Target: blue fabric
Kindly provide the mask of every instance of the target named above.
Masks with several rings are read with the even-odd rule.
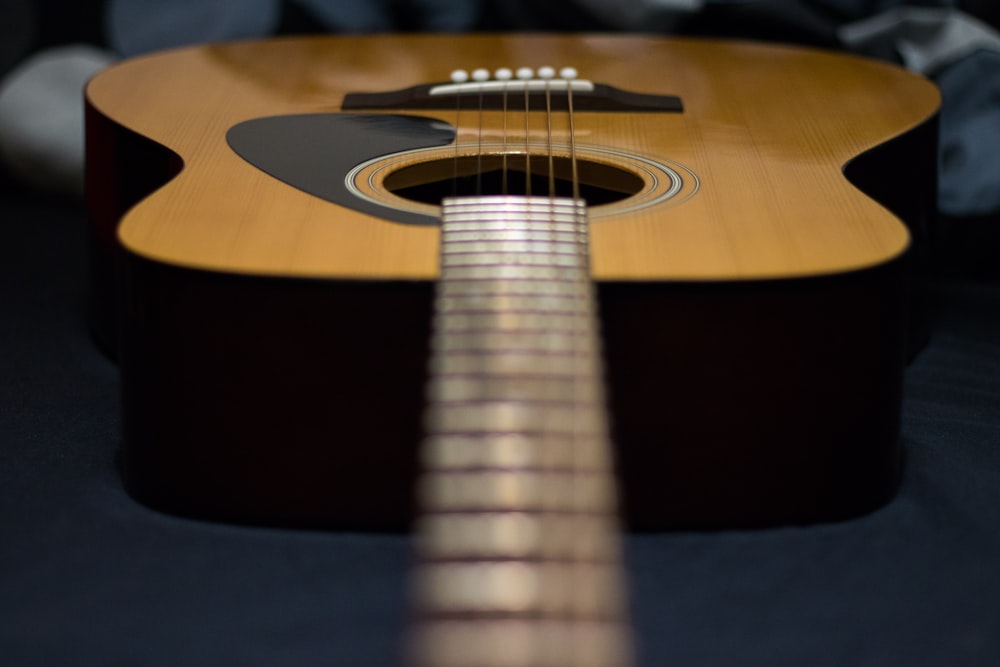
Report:
[[[1000,212],[1000,52],[980,51],[958,62],[941,72],[935,79],[942,93],[940,186],[939,207],[943,213],[958,216],[981,216]]]
[[[862,19],[897,7],[906,6],[931,7],[960,7],[962,0],[809,0],[812,4],[836,11],[839,15],[854,20]]]
[[[306,9],[317,19],[332,30],[347,32],[368,33],[389,31],[392,27],[391,0],[297,0],[297,4]]]
[[[128,56],[182,45],[266,36],[277,28],[280,17],[280,3],[276,0],[108,0],[106,21],[109,45],[123,55]]]
[[[393,10],[394,0],[296,0],[297,4],[308,10],[327,27],[336,31],[365,33],[390,31],[396,27],[393,21]],[[454,31],[471,29],[479,17],[481,9],[481,0],[412,0],[408,4],[408,20],[423,30],[436,31]]]
[[[125,56],[187,44],[269,36],[279,27],[282,9],[282,0],[108,0],[106,20],[110,46]],[[295,4],[305,11],[321,25],[333,32],[358,33],[388,32],[398,28],[395,22],[394,0],[293,0]],[[411,0],[407,8],[409,25],[417,29],[433,31],[454,31],[471,29],[479,18],[482,0]]]

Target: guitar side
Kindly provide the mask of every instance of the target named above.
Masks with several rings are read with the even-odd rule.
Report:
[[[192,217],[184,182],[206,173],[197,156],[205,145],[187,148],[123,111],[97,79],[88,96],[89,186],[95,267],[120,266],[104,280],[121,282],[120,343],[126,430],[123,462],[130,491],[149,504],[178,513],[257,523],[391,528],[404,526],[409,516],[424,380],[437,230],[411,228],[343,211],[273,180],[228,153],[212,169],[219,174],[247,175],[253,186],[214,187],[223,202],[197,213],[212,229],[195,254],[178,261],[179,236],[158,248],[147,243]],[[691,167],[706,183],[700,195],[676,208],[594,223],[594,257],[626,514],[633,527],[744,525],[834,519],[867,511],[891,497],[899,467],[898,427],[910,237],[918,238],[932,205],[936,95],[928,84],[880,64],[873,75],[899,87],[888,94],[895,116],[851,138],[830,158],[839,161],[823,195],[846,200],[844,208],[826,212],[820,202],[787,201],[787,211],[766,215],[796,183],[764,190],[750,173],[727,213],[719,215],[720,184],[759,164],[722,156],[717,166],[678,138],[661,150]],[[232,249],[264,228],[245,215],[248,197],[273,218],[297,221],[304,247],[316,245],[309,225],[332,237],[332,247],[356,264],[319,257],[332,268],[325,275],[308,262],[289,268],[290,253],[264,252],[269,242]],[[240,104],[236,116],[213,120],[212,135],[249,116],[334,110],[341,92],[319,94],[314,81],[277,104],[255,88],[274,54],[243,64],[255,102]],[[659,40],[606,39],[596,46],[621,53],[663,48],[706,66],[746,48],[775,67],[802,51],[696,43],[659,47]],[[725,115],[671,120],[716,152],[726,147],[715,142],[739,129],[725,119],[750,112],[713,99],[721,82],[701,81],[703,98],[677,84],[691,112],[729,105]],[[579,60],[596,45],[568,39],[483,38],[471,52],[509,54],[539,49]],[[818,243],[833,249],[817,255],[793,241],[774,251],[762,229],[781,229],[800,218],[822,230],[833,227],[839,214],[847,232],[833,231]],[[782,175],[802,168],[790,146],[772,145],[786,157]],[[324,40],[274,48],[323,53]],[[237,45],[227,54],[232,61],[269,45]],[[741,219],[750,230],[748,246],[733,248]],[[847,177],[866,188],[867,198],[854,190],[838,171],[847,162]],[[861,251],[852,252],[851,236],[869,237]],[[153,188],[179,173],[169,186],[148,197]],[[106,304],[115,287],[97,288]],[[206,58],[197,48],[180,58]],[[734,138],[729,149],[738,152],[744,138]],[[469,49],[460,40],[451,57]],[[419,38],[405,48],[420,52]],[[793,263],[773,261],[775,251]]]

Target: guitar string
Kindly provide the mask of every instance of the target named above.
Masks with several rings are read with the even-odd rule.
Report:
[[[573,93],[572,85],[568,82],[567,87],[567,111],[569,130],[570,156],[571,164],[571,181],[574,199],[580,199],[580,188],[576,148],[576,142]],[[565,74],[564,78],[570,83],[575,76],[575,72],[567,68],[563,70]]]
[[[457,198],[458,194],[459,173],[461,114],[462,106],[461,102],[462,98],[462,94],[455,94],[455,124],[453,167],[452,184],[452,196]],[[466,73],[462,70],[454,70],[450,77],[452,82],[459,83],[463,81]]]
[[[525,162],[525,196],[531,196],[532,193],[531,184],[530,147],[530,99],[528,87],[526,84],[524,90],[525,140],[524,156]]]
[[[554,198],[556,194],[555,189],[555,182],[554,163],[552,133],[552,106],[551,85],[549,77],[545,77],[545,83],[546,120],[548,173],[549,181],[549,193],[550,197]]]
[[[482,161],[483,127],[484,97],[482,81],[480,81],[480,86],[478,86],[478,113],[479,117],[477,139],[476,193],[477,197],[482,195]],[[474,75],[478,74],[479,70]]]
[[[458,166],[459,148],[462,124],[462,95],[455,95],[455,158],[453,161],[453,167],[451,179],[451,197],[458,197]]]
[[[572,428],[570,469],[572,476],[570,484],[573,506],[580,491],[580,446],[581,441],[579,404],[581,400],[580,377],[586,374],[586,369],[581,367],[581,345],[585,345],[586,341],[582,340],[587,330],[586,324],[582,331],[576,331],[571,337],[575,372],[572,379],[570,392]],[[569,140],[571,147],[575,145],[573,134],[574,124],[570,99],[572,88],[570,80],[565,76],[566,81],[567,99],[567,123],[569,131]],[[584,277],[582,270],[577,272],[577,298],[582,300],[584,308],[588,307],[584,283],[590,276]],[[580,255],[579,263],[586,267],[584,252],[588,251],[589,244],[581,243],[578,236],[574,246]],[[573,220],[578,221],[575,203]],[[573,183],[574,198],[579,188]],[[588,327],[594,327],[592,321]],[[568,71],[565,68],[561,74]]]
[[[503,124],[502,137],[502,160],[501,177],[502,179],[501,192],[504,196],[508,194],[508,146],[507,142],[508,124],[508,95],[509,81],[505,81],[502,91],[502,120]]]
[[[586,434],[582,433],[583,411],[580,405],[586,388],[580,385],[588,374],[590,358],[583,353],[590,342],[588,333],[594,325],[589,312],[592,308],[589,296],[589,245],[586,241],[587,237],[574,234],[573,248],[577,258],[576,284],[573,290],[572,297],[584,318],[577,319],[578,324],[570,336],[569,351],[573,361],[568,390],[570,423],[569,497],[565,499],[570,507],[578,506],[577,500],[581,490],[581,444]],[[552,78],[555,74],[549,67],[543,71],[542,77],[545,81],[546,141],[548,169],[550,213],[549,217],[550,237],[554,244],[556,237],[556,200],[557,196],[553,131]],[[559,74],[566,81],[567,101],[567,126],[571,148],[571,160],[575,157],[574,121],[572,117],[572,86],[568,79],[569,69],[565,67]],[[574,199],[571,209],[574,229],[581,222]],[[572,185],[575,199],[580,189],[577,182]]]
[[[580,192],[576,159],[575,118],[574,117],[572,81],[576,73],[569,68],[565,68],[559,73],[566,83],[567,123],[568,129],[572,170],[571,179],[573,201],[578,201]],[[572,383],[571,412],[573,423],[573,442],[571,468],[575,473],[570,488],[574,496],[579,492],[578,482],[580,461],[580,449],[581,436],[579,432],[580,416],[578,411],[581,398],[578,378],[581,370],[578,366],[577,372]],[[589,280],[589,257],[583,256],[589,249],[589,243],[583,244],[577,242],[576,247],[581,256],[580,263],[588,270],[585,278],[582,270],[578,274],[580,295],[588,294],[582,290],[590,287],[582,283]],[[572,335],[574,359],[580,359],[581,343],[585,344],[580,333]],[[589,238],[589,230],[586,238]]]

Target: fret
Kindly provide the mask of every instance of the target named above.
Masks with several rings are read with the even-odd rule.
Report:
[[[499,232],[512,239],[523,238],[531,234],[544,234],[587,235],[586,227],[570,216],[563,216],[546,222],[544,228],[540,228],[538,224],[534,224],[524,221],[512,221],[510,215],[503,213],[486,213],[480,216],[473,213],[462,214],[452,213],[447,238],[453,233],[457,239],[463,238],[462,232],[473,234],[484,234],[492,232]]]
[[[510,432],[573,434],[589,435],[603,432],[606,428],[603,412],[592,404],[568,403],[537,405],[529,403],[493,402],[467,404],[446,403],[438,404],[437,409],[425,420],[427,427],[439,433]]]
[[[535,312],[539,311],[561,313],[581,312],[580,300],[585,298],[581,295],[561,295],[557,294],[533,295],[476,294],[459,296],[444,296],[438,299],[439,312],[443,313],[477,311]]]
[[[459,352],[433,356],[430,365],[432,373],[450,375],[471,375],[483,377],[493,375],[538,374],[548,376],[568,377],[593,376],[592,369],[583,366],[582,361],[590,356],[582,352],[576,355],[564,352],[526,353],[507,351],[494,354],[484,353]]]
[[[580,288],[578,282],[559,282],[524,279],[525,280],[484,280],[462,281],[455,280],[440,284],[438,294],[445,297],[462,295],[481,294],[520,295],[536,294],[543,295],[578,294]]]
[[[471,665],[495,667],[609,667],[632,664],[631,636],[619,623],[584,619],[562,620],[546,619],[527,621],[515,619],[491,620],[461,620],[449,619],[427,627],[412,639],[411,651],[417,664],[439,667],[467,667]]]
[[[418,484],[418,497],[427,512],[486,511],[582,512],[587,513],[604,512],[615,503],[615,487],[604,470],[593,473],[583,472],[504,470],[483,471],[436,472],[423,474]]]
[[[558,315],[535,312],[496,312],[484,311],[473,313],[466,312],[443,314],[438,314],[435,318],[435,326],[438,331],[462,331],[466,332],[483,331],[513,331],[517,330],[532,331],[551,329],[563,331],[578,330],[590,320],[585,313],[569,313]]]
[[[462,376],[445,376],[432,379],[427,388],[427,398],[432,401],[449,402],[461,400],[478,401],[490,400],[495,401],[515,401],[530,400],[544,403],[563,400],[568,396],[580,401],[595,403],[603,399],[600,385],[591,378],[581,378],[577,377],[565,378],[506,376],[492,376],[488,382],[481,379]]]
[[[435,335],[431,342],[432,350],[445,353],[478,349],[489,352],[498,352],[504,349],[521,352],[541,351],[547,349],[572,349],[578,353],[590,354],[595,351],[596,341],[589,338],[583,338],[575,332],[555,331],[518,331],[514,332],[481,332],[467,333],[453,332]]]
[[[584,247],[579,239],[558,240],[554,239],[522,239],[510,238],[490,240],[454,240],[449,237],[442,244],[441,253],[447,256],[468,254],[497,253],[565,254],[578,255]]]
[[[450,199],[449,210],[447,214],[451,220],[463,221],[472,216],[482,219],[489,220],[504,216],[506,221],[516,227],[520,224],[535,222],[547,224],[554,220],[558,222],[568,222],[580,226],[585,224],[581,214],[586,205],[583,201],[564,198],[534,197],[496,197],[494,201],[488,201],[489,197],[462,197]]]
[[[568,254],[542,253],[513,253],[485,252],[483,253],[466,253],[446,255],[441,256],[441,264],[443,268],[476,267],[491,267],[495,266],[510,267],[577,267],[579,263],[579,259],[576,253]]]
[[[578,278],[578,272],[575,267],[529,266],[484,265],[476,266],[451,267],[449,271],[454,279],[459,280],[494,279],[520,279],[574,281]]]
[[[478,559],[502,559],[577,560],[591,562],[611,562],[620,555],[617,521],[603,515],[579,515],[506,512],[482,512],[484,513],[439,514],[425,516],[418,524],[418,555],[433,560]]]
[[[506,228],[502,228],[492,231],[486,231],[480,226],[473,226],[467,231],[449,231],[447,244],[451,246],[466,243],[476,243],[482,241],[547,241],[555,243],[587,243],[587,232],[574,225],[571,231],[556,231],[549,227],[536,230],[517,230]]]
[[[422,462],[428,469],[440,471],[456,470],[517,468],[541,470],[574,468],[580,470],[607,470],[610,464],[610,457],[603,438],[549,434],[528,436],[524,434],[453,434],[429,436],[422,445]]]
[[[472,562],[429,563],[425,565],[424,578],[416,593],[419,602],[426,610],[447,615],[462,613],[488,613],[494,616],[513,614],[597,619],[616,618],[624,612],[624,583],[618,568],[601,563],[575,562],[476,561]]]
[[[568,199],[497,197],[446,200],[442,212],[441,278],[437,287],[425,424],[429,434],[420,448],[424,471],[418,479],[417,565],[414,577],[415,624],[411,659],[419,666],[543,667],[622,666],[631,662],[617,511],[617,496],[608,431],[593,286],[589,274],[588,228],[583,203]]]

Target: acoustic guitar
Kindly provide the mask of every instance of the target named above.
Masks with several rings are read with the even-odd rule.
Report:
[[[87,87],[87,157],[96,333],[121,364],[124,413],[123,472],[134,497],[169,512],[248,523],[371,529],[405,528],[413,518],[418,445],[426,434],[440,441],[426,462],[481,471],[447,493],[522,485],[559,486],[546,472],[569,466],[560,445],[524,446],[525,433],[570,428],[605,444],[574,450],[588,471],[615,459],[619,491],[593,477],[593,497],[620,495],[625,523],[637,529],[765,525],[841,519],[872,510],[892,496],[900,468],[899,415],[911,274],[934,206],[938,93],[927,81],[887,64],[806,49],[745,43],[616,36],[482,35],[302,38],[191,47],[128,60],[96,76]],[[473,456],[445,435],[489,432],[493,445]],[[427,386],[433,414],[424,426]]]
[[[938,94],[930,83],[890,65],[812,50],[747,43],[612,36],[479,35],[302,38],[191,47],[129,60],[96,76],[87,87],[87,153],[95,332],[121,363],[125,431],[121,463],[128,488],[137,499],[168,512],[244,523],[398,530],[420,515],[418,656],[431,651],[427,664],[465,664],[467,646],[479,646],[481,664],[529,664],[503,647],[530,646],[532,664],[625,664],[629,651],[616,538],[619,516],[632,529],[744,526],[834,520],[868,512],[892,497],[900,469],[899,415],[912,269],[934,207]],[[576,646],[572,658],[550,656],[551,646]],[[467,618],[490,619],[468,635]]]

